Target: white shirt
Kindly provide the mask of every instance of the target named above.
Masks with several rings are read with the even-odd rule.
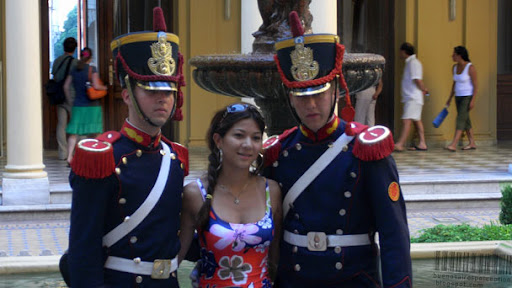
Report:
[[[423,105],[423,93],[417,86],[414,81],[414,79],[422,79],[422,66],[421,62],[417,59],[415,53],[405,60],[405,66],[402,79],[401,86],[402,102],[414,101],[419,104]]]
[[[468,72],[469,68],[471,65],[471,63],[467,63],[462,73],[458,74],[456,73],[457,71],[457,65],[454,65],[453,74],[453,79],[455,82],[455,96],[469,96],[473,95],[473,84],[471,80],[471,78]]]

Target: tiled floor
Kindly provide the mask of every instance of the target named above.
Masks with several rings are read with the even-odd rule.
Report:
[[[395,152],[393,153],[400,175],[437,174],[441,175],[448,174],[483,173],[507,173],[509,165],[512,165],[512,143],[505,143],[497,146],[487,147],[478,147],[478,149],[474,150],[451,152],[440,148],[432,148],[427,151],[415,151]]]
[[[493,147],[480,147],[476,150],[451,152],[438,148],[429,150],[425,152],[409,151],[393,154],[401,177],[424,175],[442,178],[464,174],[470,179],[471,175],[488,174],[498,174],[502,175],[507,173],[509,164],[512,164],[512,145],[503,144]],[[60,255],[67,247],[67,237],[69,229],[69,222],[61,221],[48,221],[39,223],[30,222],[24,223],[0,223],[0,256],[17,256]],[[412,235],[417,235],[420,230],[440,224],[456,224],[465,222],[474,225],[483,225],[498,221],[499,209],[487,209],[478,211],[466,210],[413,211],[408,213],[409,227]],[[46,166],[51,186],[66,184],[69,170],[64,161],[59,161],[55,151],[45,151],[43,161]],[[190,149],[190,175],[186,178],[186,182],[191,181],[203,173],[207,166],[207,152],[203,149]],[[0,172],[2,172],[6,163],[6,158],[0,158]]]

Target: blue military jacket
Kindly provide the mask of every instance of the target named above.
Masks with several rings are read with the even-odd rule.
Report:
[[[180,249],[180,243],[178,238],[180,221],[181,201],[184,177],[187,172],[188,160],[188,153],[186,149],[159,136],[153,138],[125,122],[120,132],[108,132],[99,137],[112,143],[113,153],[109,153],[85,151],[78,146],[72,165],[72,169],[69,179],[73,191],[69,243],[69,265],[72,287],[179,287],[175,272],[166,280],[151,279],[151,276],[138,275],[103,268],[107,256],[115,256],[127,259],[139,258],[143,261],[151,262],[157,259],[173,259]],[[146,199],[155,183],[163,157],[171,157],[170,172],[162,194],[153,209],[139,225],[116,243],[107,249],[102,243],[102,237],[132,215]],[[171,155],[164,155],[161,140],[165,141],[171,149]]]
[[[398,175],[395,163],[391,156],[383,157],[381,146],[368,147],[354,139],[320,174],[303,192],[295,201],[284,218],[283,229],[296,234],[305,235],[309,232],[323,232],[328,235],[342,235],[367,234],[372,244],[352,247],[330,247],[325,251],[311,251],[306,247],[298,247],[282,241],[279,266],[279,287],[380,287],[378,268],[378,248],[374,241],[375,232],[379,232],[380,254],[384,287],[412,287],[412,278],[409,234],[404,200],[398,184]],[[284,196],[297,180],[332,144],[345,130],[347,124],[335,117],[327,126],[315,133],[302,126],[283,133],[276,144],[266,150],[267,164],[265,175],[279,183]],[[366,158],[377,155],[373,161],[362,161],[353,154],[354,145],[359,143],[358,152]],[[393,145],[391,138],[391,149],[387,149],[389,156]]]

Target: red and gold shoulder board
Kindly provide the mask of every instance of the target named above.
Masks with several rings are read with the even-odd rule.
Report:
[[[70,165],[73,172],[78,176],[90,179],[99,179],[107,177],[113,174],[115,170],[115,164],[113,150],[112,146],[109,142],[101,141],[97,139],[84,139],[77,144],[74,157]]]
[[[264,168],[270,165],[278,159],[281,148],[281,142],[299,128],[296,126],[285,131],[280,135],[274,135],[270,137],[264,142],[263,146],[264,164]]]
[[[173,142],[162,136],[162,140],[166,143],[170,145],[173,151],[177,154],[177,158],[179,159],[183,166],[181,167],[184,171],[184,175],[187,176],[189,172],[189,156],[188,149],[179,143]]]
[[[107,142],[112,144],[121,138],[121,133],[117,131],[108,131],[103,133],[97,137],[95,138],[98,139],[100,141]]]
[[[394,148],[394,144],[393,137],[391,131],[387,127],[379,125],[375,125],[377,126],[370,127],[362,131],[358,131],[355,142],[353,150],[353,154],[359,159],[366,161],[374,161],[382,159],[388,156],[393,152]]]

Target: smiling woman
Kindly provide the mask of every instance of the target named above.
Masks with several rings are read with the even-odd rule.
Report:
[[[248,104],[233,104],[217,112],[213,118],[207,136],[208,145],[210,150],[208,174],[189,184],[184,188],[180,239],[182,246],[180,253],[180,261],[184,258],[190,246],[195,229],[200,235],[200,254],[198,277],[199,287],[217,285],[221,287],[270,287],[277,262],[281,217],[281,200],[280,189],[276,182],[262,177],[257,174],[262,163],[260,152],[262,145],[262,136],[265,124],[260,112],[256,107]]]

